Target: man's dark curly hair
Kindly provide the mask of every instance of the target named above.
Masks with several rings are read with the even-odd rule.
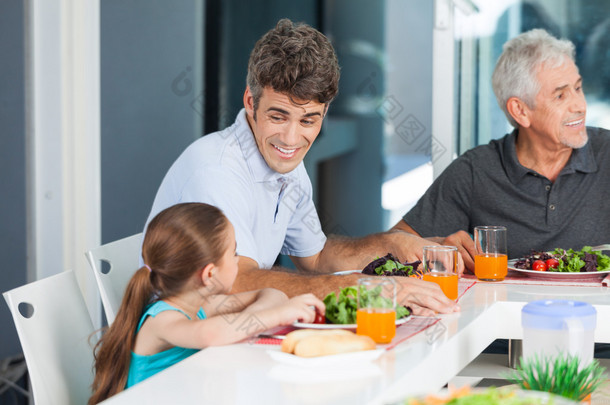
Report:
[[[327,37],[307,24],[301,23],[294,23],[288,19],[282,19],[256,43],[251,53],[248,65],[247,83],[253,96],[254,111],[256,111],[264,88],[271,87],[274,91],[288,95],[293,103],[295,99],[309,101],[313,100],[327,105],[333,100],[337,93],[340,70],[334,49]]]

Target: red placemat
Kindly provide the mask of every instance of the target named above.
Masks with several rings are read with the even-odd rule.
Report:
[[[439,318],[431,317],[421,317],[413,316],[412,319],[403,324],[398,326],[396,335],[390,344],[386,345],[386,349],[390,349],[407,339],[425,330],[439,321]],[[458,301],[477,282],[476,278],[461,278],[458,283]],[[266,337],[255,337],[250,340],[251,344],[274,345],[280,345],[282,341],[281,339]],[[264,335],[285,335],[297,328],[289,326],[280,326],[266,331]]]
[[[445,327],[438,327],[443,324],[438,324],[441,318],[433,317],[425,317],[413,316],[411,320],[397,327],[396,334],[392,342],[384,346],[386,350],[390,350],[406,340],[426,330],[426,333],[430,339],[434,339],[440,333],[444,332]],[[458,282],[458,297],[457,301],[473,286],[477,283],[476,279],[465,279],[461,278]]]
[[[441,319],[434,317],[424,317],[412,316],[412,318],[403,324],[397,326],[396,335],[390,344],[384,345],[380,345],[388,350],[396,346],[396,345],[436,324]],[[257,337],[250,338],[249,343],[253,344],[272,345],[280,345],[282,341],[281,339],[266,337]],[[284,335],[296,329],[292,326],[284,327],[286,326],[273,328],[265,332],[266,335]]]
[[[281,339],[273,338],[257,338],[253,343],[253,344],[272,345],[281,345],[282,340]]]
[[[253,336],[248,342],[252,344],[275,345],[280,345],[283,339],[268,337],[263,337]],[[264,332],[265,335],[285,335],[290,332],[296,330],[297,328],[290,326],[277,326],[279,327],[272,328]]]
[[[391,343],[381,346],[387,350],[392,349],[402,342],[435,325],[440,321],[440,318],[432,317],[425,317],[413,316],[411,320],[397,327],[396,334]]]
[[[459,302],[459,301],[465,293],[467,291],[473,286],[475,285],[477,281],[476,279],[466,278],[463,277],[459,279],[458,284],[458,297],[457,301]]]

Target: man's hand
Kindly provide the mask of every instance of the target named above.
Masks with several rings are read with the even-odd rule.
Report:
[[[446,237],[441,243],[444,245],[449,245],[456,246],[460,255],[463,260],[463,264],[466,269],[473,273],[474,273],[474,263],[475,249],[474,242],[468,233],[464,231],[459,231]]]
[[[463,231],[459,231],[445,238],[441,237],[427,237],[423,239],[424,244],[419,243],[421,248],[419,251],[420,257],[423,256],[423,246],[438,244],[456,246],[459,254],[458,257],[457,270],[459,275],[463,274],[465,268],[473,272],[474,270],[474,243],[468,234]],[[399,232],[410,234],[413,236],[421,238],[419,234],[409,225],[404,220],[400,220],[388,233]],[[411,243],[418,242],[416,241],[411,241]],[[404,242],[408,243],[409,241]]]
[[[388,234],[391,238],[392,243],[388,247],[388,252],[392,253],[396,256],[403,262],[411,262],[423,259],[423,247],[427,246],[440,245],[435,242],[401,230],[393,230],[395,229],[388,231]]]
[[[393,235],[394,239],[393,250],[400,260],[404,261],[412,262],[416,260],[422,260],[423,256],[423,247],[427,246],[444,245],[448,245],[457,246],[450,241],[449,237],[442,240],[439,238],[422,238],[414,234],[400,230],[395,229],[388,231],[388,234]],[[464,261],[462,258],[462,254],[458,254],[456,267],[459,276],[464,273]],[[460,246],[458,246],[458,253],[460,251]],[[475,248],[473,244],[471,248]]]
[[[450,313],[460,311],[459,305],[447,298],[440,288],[437,284],[410,277],[393,277],[397,283],[397,304],[406,306],[412,309],[414,315],[425,316],[432,316],[438,313]]]

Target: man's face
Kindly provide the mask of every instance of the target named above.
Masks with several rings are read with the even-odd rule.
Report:
[[[538,78],[541,88],[536,97],[536,106],[531,112],[530,128],[535,132],[554,143],[558,143],[571,148],[580,148],[584,146],[588,139],[585,126],[586,103],[582,87],[582,79],[573,61],[567,60],[563,65],[550,69],[539,69]]]
[[[279,173],[287,173],[296,168],[303,158],[320,132],[326,108],[325,104],[314,101],[295,100],[299,105],[293,104],[287,95],[276,92],[268,87],[263,90],[256,112],[256,119],[254,119],[253,98],[248,87],[244,95],[244,102],[248,120],[256,141],[258,149],[269,167]]]

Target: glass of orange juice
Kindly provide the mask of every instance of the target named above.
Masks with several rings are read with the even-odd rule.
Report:
[[[474,230],[475,256],[475,275],[479,280],[486,281],[503,281],[507,274],[507,243],[506,245],[507,231],[505,226],[476,226]]]
[[[390,343],[396,332],[396,283],[392,278],[386,277],[360,278],[358,283],[357,334],[370,336],[377,343]]]
[[[424,266],[423,280],[433,282],[439,285],[444,294],[450,299],[455,300],[458,298],[458,275],[456,270],[457,262],[457,247],[453,246],[425,246],[423,249],[423,268]]]

